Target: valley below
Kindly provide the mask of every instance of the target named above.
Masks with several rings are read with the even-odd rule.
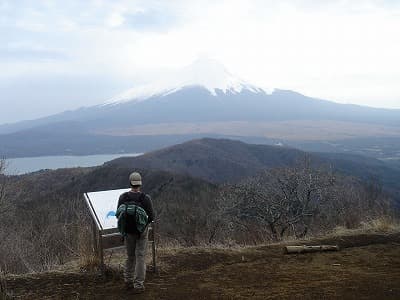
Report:
[[[340,121],[306,120],[290,120],[288,121],[252,121],[198,122],[146,124],[141,124],[130,127],[118,128],[113,128],[95,131],[96,134],[103,134],[115,136],[160,135],[216,134],[228,136],[233,135],[247,137],[263,137],[269,139],[273,139],[293,141],[319,141],[323,140],[328,141],[342,140],[354,138],[387,137],[395,137],[400,138],[400,127],[392,126]]]

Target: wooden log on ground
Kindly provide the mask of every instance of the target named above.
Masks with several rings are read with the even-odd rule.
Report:
[[[335,245],[323,245],[311,246],[303,245],[301,246],[286,246],[285,249],[285,253],[287,254],[306,253],[314,252],[333,251],[339,251],[339,246]]]

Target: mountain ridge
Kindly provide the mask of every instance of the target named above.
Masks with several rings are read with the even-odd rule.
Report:
[[[81,123],[81,125],[91,129],[100,128],[110,128],[120,125],[147,124],[168,122],[209,121],[238,121],[242,120],[253,121],[317,120],[328,120],[347,121],[395,126],[400,126],[400,110],[396,110],[372,108],[350,104],[340,104],[328,101],[304,96],[296,92],[276,89],[270,95],[263,92],[255,93],[245,89],[238,93],[219,93],[215,96],[211,95],[207,89],[196,86],[191,86],[161,97],[152,97],[140,102],[131,101],[113,105],[85,107],[72,111],[68,111],[38,119],[10,124],[0,125],[0,134],[10,133],[43,125],[67,121],[73,121]]]
[[[125,166],[132,166],[133,168],[162,170],[182,174],[216,183],[237,182],[270,168],[293,166],[300,163],[308,156],[311,160],[312,164],[317,167],[331,168],[339,173],[356,177],[366,181],[374,180],[381,183],[400,202],[400,184],[397,180],[400,176],[400,167],[391,166],[379,160],[356,155],[318,153],[316,152],[308,153],[294,148],[278,146],[252,144],[226,139],[201,138],[150,152],[137,157],[122,157],[105,163],[105,165],[118,167]]]

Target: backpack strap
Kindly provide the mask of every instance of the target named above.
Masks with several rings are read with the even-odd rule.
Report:
[[[123,235],[124,237],[127,236],[127,224],[126,220],[127,214],[127,210],[128,206],[126,204],[125,207],[125,216],[124,229],[124,233]]]
[[[141,193],[140,198],[139,198],[141,203],[144,204],[145,198],[146,198],[146,194],[142,192]]]

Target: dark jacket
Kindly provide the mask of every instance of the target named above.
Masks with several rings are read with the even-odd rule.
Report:
[[[118,208],[121,204],[125,204],[128,202],[133,202],[137,205],[143,208],[146,212],[148,216],[148,221],[149,223],[153,221],[154,219],[154,212],[152,202],[150,196],[146,194],[145,195],[141,192],[137,192],[129,191],[120,195],[118,203]]]

